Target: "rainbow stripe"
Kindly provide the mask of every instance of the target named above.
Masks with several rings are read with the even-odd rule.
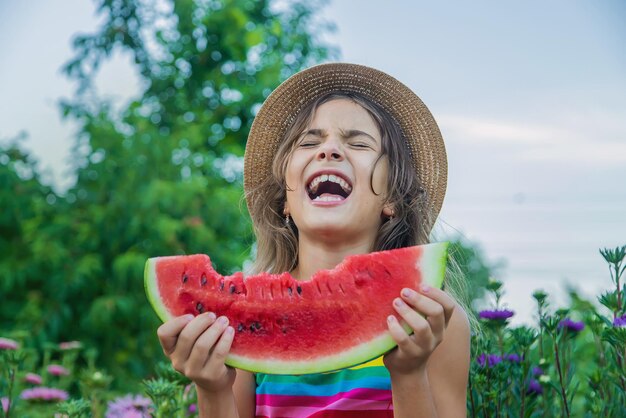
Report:
[[[326,418],[393,418],[391,386],[389,374],[382,361],[382,356],[371,361],[355,367],[328,373],[301,375],[302,376],[256,374],[256,418],[301,418],[305,417]]]

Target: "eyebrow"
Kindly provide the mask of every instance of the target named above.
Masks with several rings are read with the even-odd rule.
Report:
[[[363,135],[369,138],[374,142],[377,143],[376,139],[369,134],[363,131],[355,129],[351,129],[346,131],[340,129],[341,134],[342,138],[347,139],[357,136]],[[310,129],[305,131],[303,136],[310,135],[318,136],[319,137],[323,137],[327,135],[327,131],[320,129]]]

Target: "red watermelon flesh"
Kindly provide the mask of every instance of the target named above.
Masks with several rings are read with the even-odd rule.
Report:
[[[146,263],[145,282],[147,295],[153,307],[162,320],[190,313],[195,315],[208,311],[227,316],[236,333],[226,364],[250,371],[277,374],[318,373],[352,366],[376,357],[396,346],[387,330],[387,316],[395,313],[392,302],[404,287],[416,289],[422,282],[440,288],[444,278],[447,243],[438,243],[360,255],[349,256],[333,270],[320,270],[309,281],[300,281],[285,273],[275,275],[266,273],[245,277],[240,272],[230,276],[222,276],[215,272],[207,255],[176,256],[151,258]]]

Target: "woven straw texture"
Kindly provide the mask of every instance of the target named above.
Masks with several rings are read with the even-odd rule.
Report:
[[[442,206],[447,184],[447,160],[444,142],[439,129],[432,115],[419,97],[406,86],[386,73],[362,65],[342,63],[328,63],[315,66],[293,75],[274,90],[261,107],[252,124],[247,143],[244,160],[244,187],[247,192],[254,190],[271,174],[272,164],[280,142],[300,111],[306,104],[327,93],[338,91],[350,92],[362,94],[377,103],[394,118],[400,127],[409,146],[413,162],[421,183],[426,192],[427,203],[434,215],[438,214]],[[254,220],[253,205],[248,201],[248,207]]]

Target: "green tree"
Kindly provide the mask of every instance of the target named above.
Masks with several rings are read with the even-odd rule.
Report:
[[[145,376],[161,353],[155,334],[158,320],[146,302],[142,284],[144,262],[151,256],[200,252],[210,254],[217,269],[226,272],[238,270],[249,256],[253,237],[242,194],[242,158],[247,134],[256,110],[273,88],[296,71],[333,56],[335,52],[316,38],[331,27],[315,25],[315,12],[322,2],[293,2],[283,10],[266,1],[223,0],[209,1],[143,2],[132,0],[98,1],[98,10],[105,18],[97,32],[74,38],[75,55],[64,68],[67,75],[78,83],[77,95],[60,103],[64,115],[78,122],[79,129],[74,150],[76,183],[62,196],[55,195],[34,177],[29,180],[18,176],[18,166],[31,167],[23,154],[0,166],[0,173],[9,177],[11,189],[3,187],[3,194],[24,189],[23,200],[14,201],[15,211],[3,213],[2,226],[11,229],[2,245],[9,248],[13,239],[30,250],[11,259],[3,256],[0,267],[13,278],[2,283],[14,303],[2,306],[2,327],[29,329],[37,322],[41,339],[60,340],[80,339],[100,350],[100,362],[119,378],[126,375]],[[139,97],[120,109],[97,95],[93,84],[99,68],[115,50],[131,54],[144,87]]]
[[[0,199],[2,210],[0,210],[0,260],[0,329],[12,329],[18,323],[31,332],[35,338],[45,326],[43,313],[38,306],[49,289],[48,277],[54,267],[38,261],[35,255],[40,252],[62,256],[65,250],[55,242],[45,248],[34,238],[41,225],[52,224],[59,207],[62,203],[57,198],[51,188],[42,184],[36,162],[20,145],[21,136],[0,148]]]
[[[454,259],[458,264],[468,283],[467,292],[468,303],[472,303],[483,298],[485,294],[485,288],[491,277],[500,273],[504,266],[503,262],[490,263],[487,261],[483,250],[479,244],[472,242],[462,236],[450,237],[450,243],[449,252]]]

